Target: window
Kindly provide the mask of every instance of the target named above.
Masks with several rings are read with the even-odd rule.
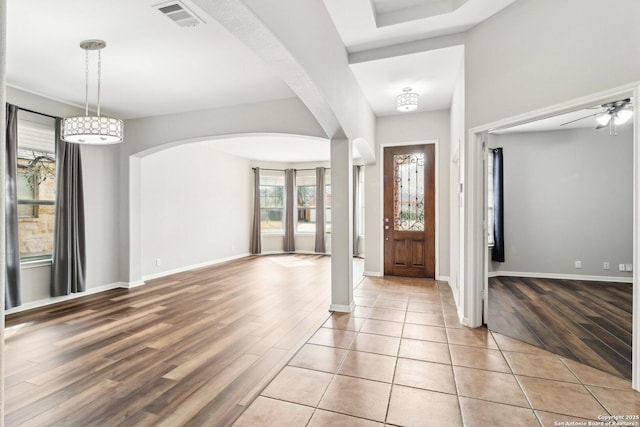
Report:
[[[327,170],[325,177],[325,229],[327,233],[331,233],[331,175]]]
[[[53,250],[53,231],[54,227],[56,187],[55,138],[55,120],[46,117],[21,111],[18,117],[17,178],[18,214],[18,232],[20,257],[21,261],[25,261],[50,258]]]
[[[487,165],[487,175],[488,179],[487,188],[487,223],[488,245],[490,247],[494,246],[495,242],[494,237],[494,191],[493,168],[494,153],[493,150],[489,149]]]
[[[315,175],[306,175],[298,174],[296,178],[297,192],[297,220],[296,231],[300,233],[314,233],[316,229],[315,223],[316,221],[316,179]]]
[[[284,174],[265,175],[261,174],[260,179],[260,199],[261,229],[262,232],[282,232],[284,220]]]

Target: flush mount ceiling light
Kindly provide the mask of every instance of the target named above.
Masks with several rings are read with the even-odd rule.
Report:
[[[402,112],[408,112],[415,111],[418,107],[418,100],[419,94],[412,92],[410,87],[406,87],[401,94],[396,97],[397,105],[397,111]]]
[[[123,141],[123,121],[118,119],[102,116],[100,114],[100,95],[101,73],[101,56],[100,52],[107,44],[102,40],[85,40],[80,43],[80,47],[85,50],[85,115],[65,118],[62,123],[62,139],[67,142],[80,144],[105,145],[119,143]],[[98,56],[97,97],[97,115],[89,115],[89,103],[88,99],[89,85],[89,51],[97,50]]]

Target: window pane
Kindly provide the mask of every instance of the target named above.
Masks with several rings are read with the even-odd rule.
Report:
[[[297,219],[296,232],[311,233],[315,232],[316,210],[316,195],[315,176],[304,176],[297,179],[298,184],[297,189]]]
[[[268,172],[267,174],[261,174],[260,179],[260,190],[261,232],[280,232],[283,230],[284,210],[284,173],[279,173],[273,174]]]
[[[17,178],[18,206],[18,226],[19,248],[21,260],[50,257],[52,253],[56,190],[55,175],[55,123],[53,119],[20,111],[18,123]]]
[[[328,182],[325,186],[325,229],[327,233],[331,233],[331,190],[330,177]]]
[[[261,232],[268,232],[281,231],[283,228],[283,209],[275,208],[261,208]]]

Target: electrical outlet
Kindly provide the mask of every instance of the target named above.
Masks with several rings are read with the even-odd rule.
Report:
[[[162,259],[158,258],[156,260],[156,266],[160,266],[161,264],[161,260]]]
[[[633,271],[633,267],[632,264],[626,264],[626,270],[627,272],[631,272]]]
[[[609,270],[610,268],[610,262],[606,261],[604,262],[603,263],[603,269],[605,270]]]
[[[575,263],[575,267],[576,269],[580,269],[582,268],[582,264],[580,260],[576,260]]]
[[[622,272],[626,270],[626,268],[625,264],[619,264],[619,271],[623,271]]]

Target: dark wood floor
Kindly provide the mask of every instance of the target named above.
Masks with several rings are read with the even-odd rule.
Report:
[[[6,320],[5,371],[5,425],[10,426],[85,426],[154,425],[221,426],[230,424],[292,356],[298,348],[329,316],[330,282],[330,257],[309,255],[253,257],[149,281],[145,286],[130,290],[120,289],[10,316]]]
[[[489,329],[543,348],[566,357],[627,379],[631,379],[632,312],[632,283],[618,283],[511,277],[489,278],[489,308],[488,325]]]

